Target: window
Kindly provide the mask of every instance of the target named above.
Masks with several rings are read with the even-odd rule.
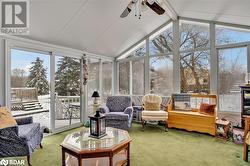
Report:
[[[181,76],[181,92],[184,93],[190,92],[193,93],[198,93],[202,92],[209,93],[209,86],[210,82],[209,73],[209,51],[199,51],[197,52],[192,52],[182,53],[181,56],[180,70]]]
[[[173,59],[172,61],[173,56],[160,56],[156,57],[151,57],[150,60],[150,92],[166,96],[171,94],[173,91]]]
[[[119,93],[122,94],[129,94],[129,84],[130,86],[129,82],[131,81],[129,81],[130,77],[129,78],[130,72],[130,62],[119,62]]]
[[[242,42],[250,42],[250,30],[246,30],[237,28],[222,26],[217,25],[216,28],[216,43],[217,45],[230,44]]]
[[[247,72],[247,50],[246,46],[241,48],[220,49],[218,52],[219,64],[219,105],[220,111],[239,112],[240,112],[241,104],[240,90],[239,85],[241,85],[245,84],[245,76]]]
[[[12,115],[19,115],[19,117],[23,117],[32,116],[34,121],[34,122],[41,123],[41,126],[45,126],[50,128],[50,90],[49,86],[50,80],[50,54],[45,52],[44,53],[40,52],[29,51],[25,51],[17,49],[11,49],[10,54],[11,63],[10,88],[10,95],[11,111]],[[31,114],[28,112],[34,112]]]
[[[106,102],[107,97],[112,94],[112,62],[103,62],[102,67],[102,101]]]
[[[135,46],[125,53],[118,58],[119,59],[129,58],[134,57],[140,57],[145,56],[146,52],[146,42],[145,40]]]
[[[151,36],[150,35],[149,42],[149,54],[151,55],[155,55],[159,54],[172,52],[173,42],[173,36],[172,23],[169,24],[161,29]]]
[[[91,97],[94,91],[99,91],[99,74],[100,60],[98,59],[89,59],[87,60],[88,68],[88,75],[89,73],[88,78],[88,109],[89,113],[92,113],[93,108],[92,103],[93,105],[93,98]]]
[[[55,128],[59,128],[80,122],[80,60],[75,58],[63,56],[56,56],[56,61],[55,86],[55,94],[56,92],[55,101]]]
[[[180,24],[180,50],[189,50],[191,49],[196,50],[202,48],[208,48],[209,46],[209,24],[199,23],[192,22],[186,21],[181,21]]]
[[[140,60],[132,61],[132,94],[135,95],[143,95],[144,93],[144,59],[142,59]]]

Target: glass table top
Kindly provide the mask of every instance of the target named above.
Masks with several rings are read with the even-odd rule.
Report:
[[[130,140],[130,138],[127,131],[122,130],[118,129],[112,128],[107,127],[106,130],[107,135],[99,139],[89,137],[90,133],[90,129],[88,128],[84,128],[81,130],[70,134],[66,136],[66,137],[61,145],[62,146],[66,148],[75,149],[73,150],[80,151],[89,150],[104,149],[113,148],[113,147],[122,143]]]

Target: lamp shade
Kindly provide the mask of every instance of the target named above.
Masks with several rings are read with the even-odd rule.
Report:
[[[92,95],[92,97],[100,97],[100,96],[98,92],[99,91],[94,91]]]

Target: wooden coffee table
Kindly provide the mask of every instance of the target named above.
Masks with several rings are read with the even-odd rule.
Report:
[[[62,166],[66,165],[65,158],[66,160],[66,152],[68,155],[68,160],[72,155],[76,159],[79,166],[85,165],[89,165],[90,160],[99,163],[103,166],[104,165],[114,166],[119,165],[123,165],[127,163],[128,166],[130,165],[130,145],[131,139],[127,131],[106,127],[107,136],[100,139],[96,139],[89,136],[90,132],[89,133],[89,128],[84,128],[81,130],[67,135],[61,145],[62,149]],[[103,160],[106,156],[107,160]]]

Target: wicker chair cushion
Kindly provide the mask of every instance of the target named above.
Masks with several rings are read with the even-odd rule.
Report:
[[[142,100],[143,105],[144,109],[144,110],[151,111],[159,111],[161,108],[162,98],[160,96],[152,94],[147,94],[149,95],[145,95]]]
[[[159,103],[149,102],[145,102],[144,105],[144,110],[151,111],[159,111],[160,109],[160,104]]]

